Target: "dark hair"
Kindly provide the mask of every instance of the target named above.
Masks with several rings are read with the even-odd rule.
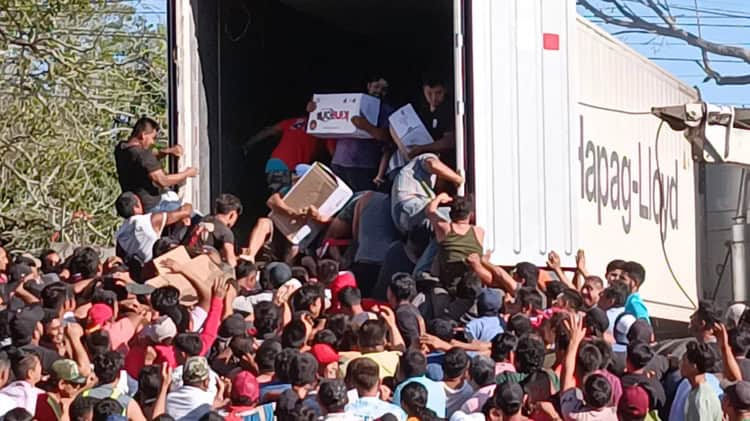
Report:
[[[426,72],[422,78],[422,86],[431,87],[435,87],[439,86],[446,87],[445,78],[436,72]]]
[[[59,312],[63,307],[67,301],[76,298],[72,289],[69,285],[59,282],[47,285],[41,292],[41,299],[44,308],[54,310],[52,311]]]
[[[375,387],[380,379],[379,374],[379,366],[371,359],[364,357],[353,359],[347,366],[346,379],[348,383],[359,391],[369,391]]]
[[[731,347],[732,351],[735,356],[746,356],[750,350],[750,331],[745,329],[733,328],[728,331],[728,335],[729,343]]]
[[[447,342],[449,342],[454,339],[454,330],[456,326],[456,321],[439,318],[437,319],[433,319],[428,322],[426,328],[428,334],[435,336]]]
[[[363,323],[358,332],[358,341],[361,348],[374,348],[385,344],[385,336],[386,332],[385,328],[380,320],[368,320]]]
[[[239,359],[248,354],[253,354],[253,348],[254,342],[252,338],[246,337],[233,337],[229,343],[229,347],[231,350],[234,357]]]
[[[590,282],[591,283],[596,284],[599,289],[602,289],[604,286],[604,281],[598,276],[588,276],[584,278],[584,283]]]
[[[290,383],[290,377],[291,365],[300,353],[298,349],[294,348],[283,348],[281,352],[277,354],[274,363],[275,375],[281,383]]]
[[[456,297],[469,300],[475,300],[482,292],[482,282],[476,273],[472,271],[464,273],[464,274],[456,286]]]
[[[401,391],[401,402],[396,403],[396,405],[400,405],[410,417],[415,417],[422,421],[430,421],[439,419],[433,411],[427,408],[428,391],[425,386],[420,383],[412,381],[405,385]]]
[[[30,421],[34,420],[34,416],[25,409],[21,407],[17,407],[7,412],[3,417],[3,421]]]
[[[158,416],[153,418],[152,421],[177,421],[170,415],[166,414],[162,414]]]
[[[425,356],[420,351],[409,349],[400,357],[399,366],[401,371],[405,378],[417,377],[425,374],[427,370],[427,362]]]
[[[41,364],[41,359],[37,353],[19,348],[9,349],[9,358],[11,362],[11,370],[16,380],[22,380],[27,379],[29,371],[33,370],[38,364]]]
[[[93,416],[93,421],[106,421],[110,415],[121,415],[125,412],[125,408],[116,400],[111,398],[107,398],[100,400],[94,405]]]
[[[527,262],[521,262],[516,265],[515,270],[516,274],[524,281],[524,286],[529,287],[536,288],[538,283],[539,269],[534,264]]]
[[[188,332],[189,328],[189,324],[191,320],[191,315],[189,311],[185,305],[179,304],[174,308],[166,314],[174,321],[178,333]]]
[[[561,294],[563,299],[567,302],[568,306],[570,306],[572,310],[579,311],[583,306],[583,299],[581,295],[577,290],[570,288],[566,288]]]
[[[150,298],[152,307],[161,314],[167,314],[168,310],[179,305],[180,291],[175,287],[170,285],[158,288],[153,291]]]
[[[601,338],[594,338],[590,340],[590,343],[598,348],[601,356],[601,363],[599,369],[603,370],[608,368],[612,361],[613,357],[613,353],[611,345],[605,340]]]
[[[602,362],[601,354],[596,346],[590,343],[582,343],[578,349],[576,357],[576,373],[580,375],[583,378],[599,369]]]
[[[241,202],[239,198],[231,194],[223,193],[218,196],[215,201],[214,212],[217,214],[221,214],[225,215],[231,213],[229,212],[236,211],[240,216],[243,212],[243,207]]]
[[[159,257],[165,254],[171,250],[179,246],[179,242],[171,238],[167,237],[164,237],[157,239],[152,248],[152,257],[155,258]]]
[[[547,299],[547,303],[551,303],[556,300],[560,293],[561,293],[567,288],[563,282],[557,281],[551,281],[546,284],[545,296]]]
[[[469,372],[471,378],[477,386],[482,387],[495,383],[495,362],[488,357],[479,355],[474,357],[471,361]]]
[[[705,328],[712,328],[716,324],[721,322],[721,310],[716,306],[712,300],[700,300],[699,302],[698,309],[694,312],[694,316],[700,321],[705,322]]]
[[[55,266],[50,264],[47,260],[49,256],[53,254],[57,254],[56,250],[50,249],[44,249],[40,254],[39,258],[41,262],[41,272],[46,274],[49,273],[59,273],[61,268],[59,264]]]
[[[304,267],[302,266],[295,266],[291,268],[292,277],[299,280],[300,281],[304,284],[308,282],[310,278],[308,270]]]
[[[160,365],[149,365],[142,368],[139,374],[138,381],[138,389],[136,397],[141,406],[147,405],[153,403],[157,397],[160,390],[162,380],[161,369]]]
[[[614,307],[620,307],[624,306],[626,301],[629,294],[629,290],[625,284],[618,282],[610,285],[602,291],[602,296],[612,300]]]
[[[87,418],[87,414],[93,412],[94,407],[98,400],[98,399],[92,397],[84,396],[80,393],[73,401],[70,406],[69,413],[71,421],[83,421]]]
[[[303,386],[312,384],[315,382],[319,366],[317,360],[309,353],[299,353],[291,362],[289,372],[289,379],[291,384],[295,386]]]
[[[159,124],[155,120],[151,118],[146,116],[141,116],[136,122],[132,130],[130,135],[130,139],[139,138],[143,133],[148,133],[154,130],[158,132],[160,128]]]
[[[716,356],[708,344],[692,341],[687,344],[686,348],[685,357],[691,364],[695,365],[699,373],[704,373],[712,369],[716,363]]]
[[[329,329],[324,329],[317,332],[314,336],[312,342],[314,344],[326,344],[331,346],[334,350],[338,350],[338,343],[339,341],[335,333]]]
[[[338,295],[338,299],[342,306],[349,308],[355,305],[361,305],[361,293],[359,289],[355,287],[345,287],[339,291]]]
[[[510,356],[510,355],[515,349],[518,343],[518,338],[513,333],[505,332],[495,336],[491,343],[491,358],[496,362],[506,362]]]
[[[597,307],[593,307],[587,311],[584,320],[584,327],[587,328],[591,335],[595,337],[601,337],[605,331],[607,331],[609,321],[606,317],[606,313],[602,310]],[[596,317],[596,312],[601,312],[600,314],[605,317],[600,318]]]
[[[626,268],[626,262],[620,259],[616,259],[609,262],[606,267],[606,272],[604,273],[607,273],[611,272],[615,270],[625,270]]]
[[[139,204],[139,199],[137,195],[131,192],[124,192],[116,199],[115,206],[118,215],[124,219],[128,219],[135,215],[135,207]]]
[[[275,368],[276,355],[280,353],[283,349],[281,344],[278,340],[272,339],[268,339],[263,342],[256,352],[255,359],[260,373],[266,373],[273,372]]]
[[[282,348],[292,348],[301,349],[305,344],[306,337],[307,333],[305,324],[300,320],[291,320],[284,328],[281,338]]]
[[[450,217],[452,221],[464,220],[468,219],[473,211],[473,206],[471,197],[455,196],[450,204]]]
[[[71,274],[80,274],[85,279],[92,278],[97,275],[99,264],[99,255],[97,251],[90,247],[78,247],[73,253],[69,262],[69,267]]]
[[[516,367],[520,373],[524,373],[529,374],[542,369],[545,355],[545,347],[543,341],[539,338],[533,335],[525,335],[519,339],[516,350]]]
[[[337,345],[335,348],[340,351],[346,351],[350,350],[357,345],[357,336],[351,324],[351,317],[345,314],[333,314],[327,316],[326,329],[332,331],[335,335],[337,339]]]
[[[365,83],[370,84],[368,83],[375,82],[376,82],[382,79],[387,81],[388,78],[382,73],[380,72],[371,72],[366,75],[365,79]]]
[[[258,268],[256,264],[243,259],[239,259],[235,271],[235,278],[240,279],[252,274],[258,272]]]
[[[645,280],[646,274],[645,269],[642,265],[634,261],[630,261],[625,264],[623,269],[625,273],[637,283],[638,287],[642,286],[642,285]]]
[[[464,349],[454,347],[444,354],[443,366],[445,378],[450,379],[458,378],[460,376],[464,374],[469,366],[470,360],[468,355]]]
[[[87,349],[93,360],[97,356],[105,353],[110,350],[110,346],[111,344],[108,332],[103,330],[98,330],[85,336]]]
[[[595,409],[599,409],[608,405],[611,399],[612,392],[610,383],[605,377],[599,374],[591,375],[585,380],[583,390],[584,399],[589,406]]]
[[[278,308],[268,301],[264,301],[254,305],[254,311],[255,317],[254,324],[257,336],[262,338],[267,335],[272,334],[278,329],[279,321],[279,313]]]
[[[410,276],[404,275],[402,276],[397,276],[392,279],[389,285],[389,289],[394,296],[398,301],[411,300],[417,293],[415,280]]]
[[[186,333],[181,333],[175,336],[173,343],[176,350],[185,353],[188,357],[193,356],[199,356],[202,350],[203,344],[199,334],[191,332],[184,332]]]
[[[222,415],[215,411],[210,411],[206,413],[198,420],[201,421],[222,421],[225,419]]]
[[[325,297],[323,290],[316,284],[306,284],[293,293],[290,299],[290,307],[294,312],[303,311],[307,311],[316,301]]]
[[[317,266],[318,280],[322,284],[327,287],[335,280],[339,273],[340,267],[338,262],[334,260],[330,259],[323,259],[318,262]]]
[[[520,313],[515,314],[509,319],[506,331],[515,334],[515,336],[519,338],[532,332],[533,330],[530,320],[527,315]]]
[[[642,369],[653,359],[654,353],[650,346],[646,343],[642,342],[630,342],[627,347],[627,361],[631,363],[636,369]]]
[[[516,300],[520,305],[522,309],[529,306],[534,310],[538,310],[542,308],[543,299],[541,293],[535,288],[526,286],[519,289],[516,296]]]
[[[124,365],[124,359],[123,355],[115,351],[108,351],[103,354],[97,355],[94,359],[94,370],[96,375],[99,380],[100,384],[108,384],[114,382],[118,377]]]
[[[318,397],[320,402],[326,409],[330,413],[339,412],[343,412],[344,408],[348,404],[347,389],[342,380],[337,379],[335,380],[326,380],[321,383],[318,390]]]

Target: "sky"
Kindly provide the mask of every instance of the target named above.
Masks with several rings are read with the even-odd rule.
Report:
[[[717,86],[713,81],[703,82],[705,74],[694,60],[700,60],[701,56],[700,50],[679,40],[648,34],[637,34],[630,33],[615,35],[621,40],[671,73],[690,86],[698,86],[705,101],[719,104],[750,107],[750,85],[738,86]],[[688,31],[697,35],[699,30],[698,19],[700,19],[700,33],[704,39],[715,42],[750,48],[750,0],[667,0],[678,25]],[[737,59],[711,55],[712,67],[724,76],[750,74],[750,65]],[[624,28],[603,24],[597,19],[591,18],[609,32],[615,34]],[[652,11],[645,15],[647,20],[655,23],[658,19]],[[593,16],[579,5],[578,12],[585,17]],[[634,10],[645,10],[636,5],[632,1],[628,2]],[[606,9],[605,12],[622,16],[619,12]],[[696,18],[696,4],[700,14]]]

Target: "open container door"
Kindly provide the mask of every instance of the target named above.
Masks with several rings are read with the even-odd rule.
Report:
[[[575,2],[554,0],[465,0],[467,5],[467,48],[471,50],[468,96],[471,100],[469,123],[472,137],[473,173],[475,187],[477,223],[486,229],[485,249],[493,252],[492,262],[508,266],[524,260],[544,266],[548,251],[556,250],[568,265],[575,255],[577,183],[573,179],[578,170],[575,154],[577,128],[573,119],[575,106],[571,67],[574,62],[572,51],[575,20]]]

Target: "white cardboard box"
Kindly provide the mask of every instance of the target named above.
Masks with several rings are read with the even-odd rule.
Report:
[[[368,133],[355,127],[351,121],[354,116],[361,116],[367,119],[372,125],[377,126],[380,108],[380,99],[366,94],[355,93],[353,94],[316,94],[312,97],[316,107],[310,115],[308,120],[307,133],[318,137],[335,138],[360,138],[367,139],[372,138]]]
[[[389,117],[389,122],[392,135],[401,155],[408,161],[408,150],[410,147],[429,144],[434,141],[411,104],[407,104],[394,112]]]
[[[321,214],[325,216],[334,216],[349,200],[353,195],[352,190],[328,168],[319,162],[315,162],[310,170],[296,182],[284,197],[286,204],[294,209],[300,209],[310,206],[316,206]],[[273,221],[276,228],[293,244],[298,244],[310,234],[317,234],[323,227],[319,224],[309,222],[305,217],[293,218],[271,212],[268,217]]]

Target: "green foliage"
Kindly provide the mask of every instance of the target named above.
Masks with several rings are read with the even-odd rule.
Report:
[[[0,0],[0,234],[16,249],[34,249],[46,246],[51,239],[82,244],[111,245],[114,231],[118,223],[112,204],[119,193],[114,164],[113,150],[115,143],[128,135],[129,127],[115,121],[147,114],[165,124],[167,113],[167,49],[165,28],[152,24],[137,14],[132,2],[78,0],[58,1],[23,0],[15,1]]]

